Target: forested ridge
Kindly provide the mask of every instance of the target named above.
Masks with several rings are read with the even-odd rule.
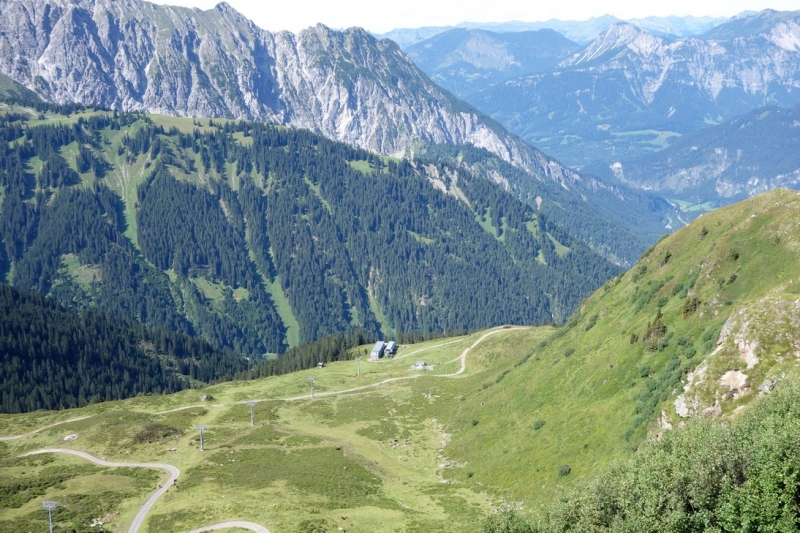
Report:
[[[89,309],[203,338],[217,350],[230,349],[252,357],[283,352],[292,344],[356,330],[373,337],[452,330],[472,330],[504,323],[542,323],[563,321],[584,297],[619,270],[562,229],[491,182],[453,165],[427,160],[392,160],[322,138],[312,133],[252,122],[196,120],[165,126],[158,117],[112,112],[84,112],[77,118],[57,114],[59,110],[43,108],[47,116],[20,108],[0,117],[3,251],[0,267],[13,286],[42,292],[69,306]]]
[[[141,394],[157,394],[175,392],[189,386],[188,378],[204,382],[218,381],[245,374],[249,364],[246,359],[228,350],[219,353],[206,342],[162,328],[155,330],[134,321],[121,321],[108,315],[86,310],[79,313],[37,293],[18,290],[6,284],[0,284],[0,389],[2,395],[1,412],[12,413],[46,409],[53,410],[78,407],[94,402],[121,399]]]

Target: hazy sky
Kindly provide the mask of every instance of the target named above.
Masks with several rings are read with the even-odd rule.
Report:
[[[800,10],[800,0],[686,0],[655,1],[609,0],[604,1],[590,0],[405,0],[398,1],[382,0],[227,0],[229,4],[265,29],[273,31],[287,29],[294,32],[320,22],[334,28],[360,26],[374,32],[385,32],[394,28],[451,25],[466,21],[475,22],[501,22],[513,20],[539,21],[557,18],[564,20],[583,20],[595,16],[610,14],[623,19],[651,16],[684,15],[730,16],[746,10],[758,10],[769,8],[779,10]],[[219,0],[155,0],[160,4],[178,5],[208,9],[217,4]]]

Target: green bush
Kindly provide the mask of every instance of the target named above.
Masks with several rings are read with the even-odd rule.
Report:
[[[569,465],[563,464],[559,466],[558,472],[558,476],[560,477],[564,477],[570,474],[571,472],[571,468]]]
[[[684,319],[694,314],[698,308],[701,302],[697,297],[693,297],[687,299],[684,303],[682,315]]]
[[[569,347],[571,348],[566,349],[563,355],[566,359],[567,358],[569,357],[575,353],[575,348]]]
[[[645,275],[647,271],[647,265],[640,265],[637,269],[636,271],[631,278],[633,283],[638,283],[638,282],[641,278],[641,277]]]
[[[545,426],[545,421],[540,419],[541,420],[536,420],[533,425],[533,429],[536,430],[538,430]]]
[[[800,385],[793,383],[777,389],[771,395],[757,401],[737,419],[720,422],[698,420],[681,430],[666,432],[661,439],[646,442],[632,457],[611,467],[591,482],[578,488],[549,507],[536,522],[536,533],[625,532],[758,532],[796,532],[800,523],[797,504],[800,491],[800,456],[797,452],[800,429]]]
[[[480,531],[482,533],[533,533],[533,529],[529,523],[516,511],[508,509],[497,513],[491,514],[484,522]]]

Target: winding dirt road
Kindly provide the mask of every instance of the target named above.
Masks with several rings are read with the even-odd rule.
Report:
[[[169,479],[165,483],[161,484],[159,488],[151,494],[137,513],[128,529],[128,533],[137,533],[144,521],[147,515],[155,503],[173,484],[177,479],[180,473],[179,469],[172,465],[157,463],[119,463],[107,461],[97,457],[87,452],[77,450],[57,448],[50,448],[27,453],[22,456],[27,456],[50,453],[61,453],[73,455],[90,461],[100,466],[113,467],[146,468],[165,470],[169,475]]]
[[[128,533],[137,533],[154,504],[174,483],[180,474],[179,469],[173,465],[158,463],[120,463],[104,460],[88,452],[63,448],[48,448],[27,453],[22,456],[27,456],[50,453],[61,453],[73,455],[90,461],[100,466],[161,469],[168,473],[169,479],[151,494],[137,513],[128,529]],[[460,369],[452,374],[441,374],[433,377],[451,378],[464,373],[466,369],[466,358],[470,351],[490,336],[500,333],[527,328],[518,326],[514,327],[505,326],[486,332],[456,358],[443,364],[447,364],[460,361]],[[198,533],[236,527],[250,530],[255,533],[270,533],[268,529],[258,524],[244,521],[229,521],[201,527],[188,533]],[[391,378],[373,384],[342,390],[316,393],[315,397],[333,396],[372,388],[392,382],[417,378],[426,374],[414,374],[416,375]],[[20,435],[0,437],[0,441],[8,441],[22,438],[56,426],[87,419],[94,415],[89,415],[55,423]],[[150,414],[161,414],[199,407],[205,407],[205,405],[193,405]],[[293,401],[311,398],[309,394],[295,397],[279,399],[285,401]],[[230,404],[218,404],[214,406],[244,404],[248,401],[243,401]],[[435,347],[429,347],[406,355],[410,355]],[[248,400],[251,401],[272,401],[276,399]],[[442,344],[437,346],[455,343],[460,340]]]
[[[20,435],[9,436],[5,437],[0,437],[0,441],[9,441],[18,439],[35,434],[50,428],[55,427],[59,425],[66,424],[83,420],[90,418],[95,415],[85,415],[87,416],[78,417],[48,425],[31,431]]]

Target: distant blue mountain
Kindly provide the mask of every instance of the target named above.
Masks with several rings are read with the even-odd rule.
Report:
[[[605,178],[615,178],[629,185],[658,193],[668,198],[675,198],[697,203],[711,202],[715,205],[731,203],[777,187],[800,189],[800,105],[790,109],[773,107],[761,108],[718,125],[702,129],[683,136],[663,151],[641,158],[628,161],[619,161],[607,166],[592,168],[593,172]]]
[[[611,27],[581,51],[560,64],[552,71],[510,79],[468,97],[468,101],[535,145],[572,167],[583,167],[597,161],[608,163],[622,159],[629,160],[663,149],[676,137],[768,105],[792,108],[800,99],[800,12],[764,12],[727,22],[701,37],[678,39],[656,36],[630,24],[621,23]]]
[[[508,78],[551,70],[560,62],[578,51],[581,47],[553,30],[548,29],[508,33],[499,33],[478,29],[454,28],[410,47],[405,51],[414,61],[433,81],[462,98],[468,95],[490,87]]]

